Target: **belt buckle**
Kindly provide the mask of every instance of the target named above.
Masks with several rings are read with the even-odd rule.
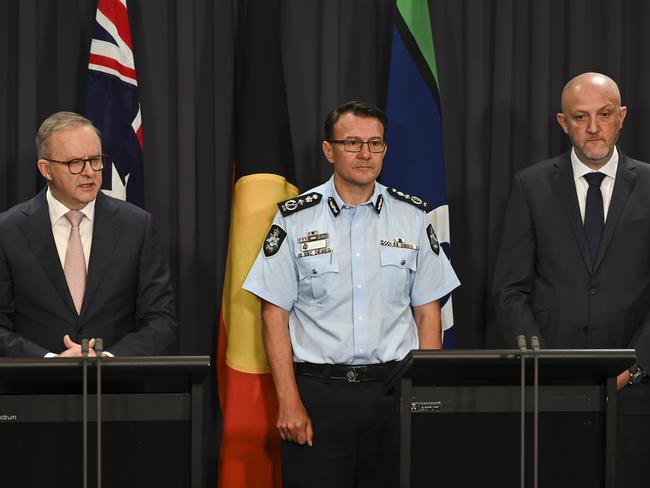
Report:
[[[348,368],[346,371],[346,378],[349,383],[359,383],[360,381],[358,378],[358,374],[355,368]]]

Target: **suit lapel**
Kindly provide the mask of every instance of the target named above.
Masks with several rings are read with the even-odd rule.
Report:
[[[623,210],[628,200],[636,182],[636,164],[632,162],[619,151],[619,160],[614,187],[600,244],[594,272],[598,267],[602,260],[610,243],[621,216]]]
[[[93,234],[86,286],[82,308],[82,315],[90,304],[100,282],[105,272],[119,237],[120,231],[120,227],[115,218],[115,215],[119,209],[115,204],[100,191],[98,194],[95,207],[95,221],[93,227]]]
[[[574,177],[569,154],[568,153],[559,158],[555,163],[552,178],[557,192],[566,214],[569,224],[586,267],[591,269],[591,263],[578,202]]]
[[[46,189],[43,189],[31,202],[30,206],[25,209],[26,218],[20,226],[30,247],[64,302],[73,313],[77,314],[65,277],[54,239],[52,229],[46,197]]]

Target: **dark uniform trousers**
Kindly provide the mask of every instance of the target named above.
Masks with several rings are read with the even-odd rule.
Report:
[[[395,488],[398,484],[399,465],[398,448],[398,425],[399,411],[393,396],[384,394],[382,380],[352,383],[344,379],[322,378],[299,375],[296,378],[301,399],[311,419],[314,432],[313,447],[290,442],[283,442],[282,450],[283,488]]]

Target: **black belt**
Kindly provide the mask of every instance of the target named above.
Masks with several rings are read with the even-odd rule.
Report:
[[[365,365],[324,364],[318,364],[302,362],[298,363],[294,363],[295,373],[301,375],[321,378],[326,379],[345,380],[350,383],[366,382],[371,381],[383,381],[391,370],[398,362],[392,361],[390,362]]]

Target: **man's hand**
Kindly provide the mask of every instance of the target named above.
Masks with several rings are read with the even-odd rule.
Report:
[[[291,441],[303,445],[306,443],[311,447],[313,442],[313,433],[311,420],[304,406],[298,398],[297,400],[290,402],[280,402],[277,423],[277,427],[283,440]]]
[[[617,376],[617,390],[621,390],[622,389],[627,385],[629,381],[631,376],[628,370],[626,370]]]
[[[81,344],[76,343],[72,341],[69,335],[65,335],[63,340],[66,350],[59,354],[58,357],[82,357]],[[97,355],[94,350],[95,342],[95,338],[89,340],[89,347],[88,356],[93,357]]]
[[[310,418],[300,398],[294,373],[292,348],[288,325],[289,312],[269,302],[262,301],[262,336],[276,390],[278,401],[278,419],[276,425],[283,440],[295,442],[301,445],[307,444],[312,447],[314,435]]]

